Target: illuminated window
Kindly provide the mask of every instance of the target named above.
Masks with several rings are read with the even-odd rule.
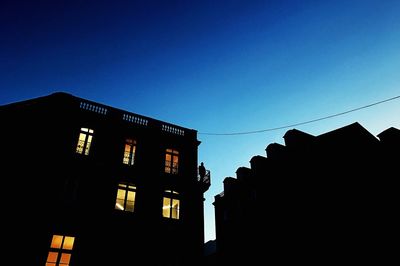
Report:
[[[163,205],[162,209],[163,217],[174,219],[179,219],[180,211],[180,201],[178,198],[178,192],[169,190],[165,190],[165,195],[163,198]]]
[[[179,153],[177,150],[171,149],[166,149],[165,164],[165,172],[167,173],[176,174],[178,173],[179,159]]]
[[[115,209],[123,211],[127,211],[132,212],[134,211],[135,200],[136,194],[136,187],[133,185],[121,183],[119,183],[118,188],[117,197],[115,205]]]
[[[53,235],[52,240],[50,246],[50,250],[47,257],[46,266],[68,266],[70,263],[71,257],[71,253],[73,248],[74,242],[75,237],[58,235]]]
[[[126,139],[125,144],[124,155],[123,159],[123,163],[127,165],[132,165],[134,164],[136,148],[136,141],[131,139]]]
[[[81,128],[77,145],[76,150],[77,153],[87,155],[89,154],[89,152],[93,136],[94,131],[93,129],[85,128]]]

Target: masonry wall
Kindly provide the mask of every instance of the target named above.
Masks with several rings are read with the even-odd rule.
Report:
[[[196,131],[177,126],[64,94],[53,95],[1,107],[1,140],[3,159],[3,208],[5,242],[9,247],[11,260],[18,264],[45,265],[52,234],[76,236],[70,265],[95,265],[110,261],[115,265],[133,265],[139,261],[147,261],[148,265],[191,265],[200,261],[204,239],[203,218],[203,197],[204,187],[199,183],[197,175],[197,151],[199,143],[196,138]],[[137,187],[134,212],[117,211],[115,207],[118,185],[122,182],[129,182]],[[180,219],[170,219],[162,216],[163,196],[166,190],[179,191],[180,207]],[[89,155],[76,154],[76,147],[81,127],[94,129],[94,133]],[[137,140],[136,162],[132,167],[122,164],[124,141],[128,136]],[[165,151],[168,147],[179,150],[179,172],[175,175],[165,173]]]

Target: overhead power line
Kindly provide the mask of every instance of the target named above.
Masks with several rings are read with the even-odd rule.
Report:
[[[346,114],[371,107],[380,104],[400,98],[400,95],[380,101],[376,102],[356,108],[342,112],[330,115],[323,117],[310,120],[302,122],[292,124],[278,127],[264,129],[251,131],[240,132],[222,133],[218,133],[200,132],[197,134],[206,135],[216,135],[220,136],[233,135],[240,135],[253,134],[271,131],[294,127],[319,121],[328,119]]]

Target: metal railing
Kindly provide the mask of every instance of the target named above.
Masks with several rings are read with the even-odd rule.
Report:
[[[210,174],[210,170],[206,170],[205,174],[203,178],[198,174],[198,181],[206,185],[210,185],[211,181]]]

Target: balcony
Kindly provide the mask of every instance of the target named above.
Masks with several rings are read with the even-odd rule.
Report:
[[[199,183],[200,183],[202,187],[203,193],[207,191],[209,188],[211,184],[210,170],[206,170],[205,176],[202,178],[198,173],[198,178],[197,178]]]

